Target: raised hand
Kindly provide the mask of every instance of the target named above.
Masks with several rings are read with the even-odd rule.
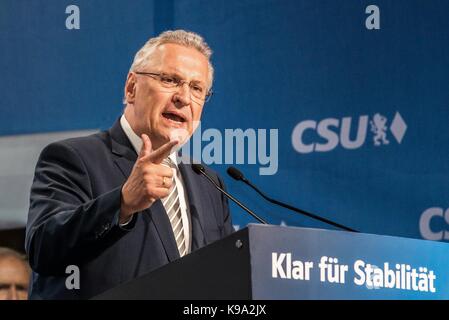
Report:
[[[143,144],[142,148],[130,175],[122,188],[121,194],[122,194],[121,202],[120,223],[124,223],[130,219],[134,213],[141,211],[148,208],[158,199],[164,198],[168,195],[173,183],[173,173],[171,168],[161,164],[162,160],[168,157],[171,152],[172,148],[178,144],[177,140],[170,141],[153,151],[151,141],[147,134],[142,134],[142,138]]]

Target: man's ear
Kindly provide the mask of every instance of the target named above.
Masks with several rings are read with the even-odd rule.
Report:
[[[128,75],[127,80],[125,86],[125,93],[124,91],[125,99],[127,104],[133,104],[135,99],[136,91],[136,85],[137,85],[136,81],[136,77],[135,73],[131,72]]]

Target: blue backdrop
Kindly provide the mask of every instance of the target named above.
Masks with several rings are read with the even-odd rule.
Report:
[[[136,0],[87,1],[1,0],[0,5],[0,86],[2,94],[0,101],[0,139],[39,133],[60,133],[69,131],[107,129],[121,115],[123,86],[135,52],[151,37],[166,29],[188,29],[202,34],[214,51],[215,94],[203,111],[202,132],[214,127],[224,134],[226,129],[277,130],[277,137],[268,143],[278,143],[277,164],[273,175],[260,175],[261,158],[254,164],[248,163],[248,150],[243,164],[235,165],[271,196],[364,232],[439,240],[448,240],[449,206],[449,155],[446,149],[449,144],[449,89],[449,4],[448,0],[348,1],[316,0],[189,0],[167,1]],[[222,173],[229,190],[264,218],[275,224],[333,228],[267,204],[251,190],[226,176],[227,163],[214,163],[212,167]],[[0,218],[26,221],[26,204],[9,204],[10,198],[3,197],[0,206],[8,209]],[[241,227],[252,220],[239,207],[231,206],[235,225]],[[9,178],[8,189],[14,182],[6,169],[1,175]],[[14,148],[3,148],[1,152],[10,154]],[[75,5],[79,12],[67,10],[70,5]],[[3,161],[0,166],[11,165]]]

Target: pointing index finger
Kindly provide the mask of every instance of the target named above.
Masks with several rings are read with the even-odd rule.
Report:
[[[157,149],[155,150],[149,155],[148,160],[152,162],[157,164],[161,163],[164,159],[168,157],[171,152],[172,148],[177,145],[180,142],[176,140],[173,140],[166,143]]]

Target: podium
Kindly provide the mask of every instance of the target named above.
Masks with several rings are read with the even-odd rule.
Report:
[[[99,295],[94,299],[172,299],[201,300],[218,299],[235,300],[324,299],[449,299],[449,244],[440,242],[388,236],[328,230],[253,224],[249,224],[246,228],[234,233],[226,238],[211,244],[158,269]]]

